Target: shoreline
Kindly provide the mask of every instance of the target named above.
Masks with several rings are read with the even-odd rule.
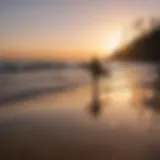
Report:
[[[0,101],[0,105],[1,107],[15,102],[19,102],[21,101],[33,99],[40,96],[47,94],[54,94],[66,92],[76,89],[78,89],[81,85],[81,87],[83,86],[87,86],[84,84],[75,84],[71,86],[63,86],[51,87],[39,89],[37,89],[26,91],[13,95],[6,97],[1,98]]]

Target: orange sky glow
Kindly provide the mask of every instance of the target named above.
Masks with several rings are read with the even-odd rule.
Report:
[[[101,0],[100,1],[94,0],[91,1],[87,0],[76,0],[45,0],[45,4],[43,0],[34,0],[30,1],[22,0],[9,0],[0,2],[0,22],[1,26],[0,33],[0,59],[41,59],[45,60],[52,59],[89,59],[96,54],[97,56],[102,57],[109,56],[114,53],[115,50],[120,47],[129,39],[134,36],[134,32],[132,30],[128,30],[128,24],[138,17],[147,17],[153,15],[159,15],[159,9],[155,7],[160,3],[156,0],[153,0],[149,3],[144,0],[140,1],[137,0],[133,1],[122,0],[120,1],[114,0],[110,2]],[[153,5],[155,9],[148,8]]]

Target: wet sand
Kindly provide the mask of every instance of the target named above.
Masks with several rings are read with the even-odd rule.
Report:
[[[0,143],[1,141],[0,150],[1,160],[14,159],[40,160],[43,159],[47,160],[60,159],[71,159],[75,160],[84,159],[102,160],[109,159],[130,159],[143,160],[154,159],[160,157],[159,151],[160,143],[160,129],[159,125],[160,119],[159,115],[150,108],[139,103],[142,99],[138,100],[138,105],[133,102],[129,91],[124,89],[123,91],[115,90],[111,92],[105,93],[101,97],[101,106],[100,115],[96,118],[89,109],[91,103],[91,88],[87,87],[83,87],[75,90],[57,94],[44,95],[33,100],[28,100],[6,105],[0,107]]]

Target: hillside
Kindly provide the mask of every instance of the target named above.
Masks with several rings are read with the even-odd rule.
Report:
[[[116,52],[111,58],[113,60],[121,60],[138,61],[150,61],[155,62],[160,61],[160,27],[158,27],[136,39],[131,43],[124,48]]]

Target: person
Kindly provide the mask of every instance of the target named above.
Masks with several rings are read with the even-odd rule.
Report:
[[[97,115],[100,111],[100,88],[99,86],[100,82],[100,78],[101,76],[106,74],[106,72],[102,66],[100,61],[99,59],[94,57],[91,62],[90,65],[90,70],[92,78],[92,99],[91,112],[95,115]]]

